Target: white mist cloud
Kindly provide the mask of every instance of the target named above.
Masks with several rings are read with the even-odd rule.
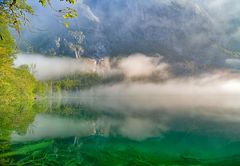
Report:
[[[73,92],[62,92],[61,96],[63,104],[79,104],[87,106],[94,110],[107,113],[107,115],[122,114],[122,118],[114,118],[110,116],[100,116],[93,120],[78,120],[65,117],[46,115],[41,115],[37,116],[33,124],[29,129],[26,135],[21,136],[16,133],[12,133],[12,141],[30,141],[48,138],[85,137],[99,133],[104,136],[114,135],[118,135],[135,140],[142,140],[160,135],[169,129],[169,125],[178,117],[202,119],[217,124],[222,122],[230,124],[236,122],[240,122],[239,102],[240,96],[240,76],[237,72],[235,74],[224,71],[204,74],[196,76],[179,78],[169,77],[164,82],[152,82],[148,80],[141,81],[132,81],[128,79],[113,85],[103,85],[84,90]],[[153,73],[165,73],[169,74],[168,70],[169,66],[162,61],[161,57],[150,57],[140,54],[135,54],[124,58],[107,61],[113,66],[110,70],[108,74],[117,73],[123,73],[127,78],[138,77],[147,77],[153,75]],[[85,64],[80,60],[65,58],[48,58],[41,56],[36,56],[22,55],[24,58],[17,59],[15,63],[18,65],[26,63],[30,64],[37,63],[38,74],[43,73],[50,78],[65,74],[69,74],[72,72],[87,72],[92,69],[92,64],[86,68]],[[157,74],[156,77],[161,77],[161,74]],[[145,73],[144,69],[148,70]]]
[[[208,115],[209,118],[224,119],[226,118],[238,121],[240,116],[231,116],[235,114],[239,114],[237,110],[240,108],[240,75],[237,73],[233,74],[233,73],[221,71],[188,77],[177,78],[169,77],[161,82],[152,82],[148,80],[148,76],[162,77],[161,73],[169,75],[167,64],[162,62],[161,58],[155,57],[147,57],[141,54],[137,54],[124,58],[108,61],[113,67],[106,74],[123,73],[128,78],[139,76],[146,77],[146,79],[137,81],[131,81],[131,79],[127,79],[112,85],[103,85],[92,88],[88,90],[81,90],[81,92],[69,93],[63,93],[63,102],[78,103],[88,105],[94,108],[100,108],[104,110],[109,110],[124,113],[147,112],[165,109],[172,111],[203,108],[203,111],[193,113],[204,115]],[[48,58],[41,56],[34,56],[22,55],[24,58],[17,59],[15,63],[17,65],[26,63],[29,64],[36,63],[37,73],[36,71],[36,76],[43,78],[52,78],[58,76],[79,72],[91,72],[92,68],[92,64],[86,64],[80,60],[65,58]],[[213,108],[216,110],[208,112],[208,108]],[[227,110],[226,113],[222,114],[222,110]],[[161,74],[152,75],[156,72]]]
[[[91,106],[94,110],[103,111],[114,113],[120,113],[127,116],[132,115],[146,114],[151,115],[157,113],[166,118],[165,114],[170,115],[182,114],[188,116],[195,116],[201,118],[209,119],[212,121],[240,122],[240,113],[239,111],[240,105],[239,101],[240,97],[240,78],[238,74],[232,74],[221,72],[213,74],[208,74],[197,77],[183,78],[174,78],[162,83],[140,82],[124,82],[113,85],[95,87],[89,90],[72,93],[64,93],[62,99],[63,103],[81,104]],[[123,133],[127,133],[128,131],[122,130]],[[128,137],[133,137],[134,133],[129,131],[133,135]],[[137,129],[135,134],[138,133]],[[164,118],[160,120],[163,121]]]
[[[16,67],[25,64],[31,66],[35,65],[35,68],[31,69],[33,74],[37,79],[42,80],[51,79],[73,74],[87,73],[92,72],[96,72],[99,74],[103,74],[107,76],[115,74],[123,74],[127,78],[144,77],[148,77],[154,75],[160,78],[165,79],[169,76],[168,69],[169,66],[166,63],[162,62],[162,56],[153,57],[149,57],[145,55],[141,54],[134,54],[124,58],[116,59],[109,60],[109,58],[105,58],[97,65],[94,59],[83,58],[81,59],[77,59],[62,57],[48,57],[40,55],[32,54],[18,54],[16,59],[14,63]]]
[[[197,77],[183,78],[179,79],[175,78],[162,83],[138,82],[124,82],[113,85],[95,87],[89,90],[85,90],[80,92],[68,92],[62,93],[62,104],[84,105],[91,108],[95,111],[102,112],[101,116],[96,116],[96,118],[89,120],[74,119],[66,117],[47,115],[38,115],[26,134],[22,136],[16,133],[12,133],[12,141],[30,141],[48,138],[85,137],[97,134],[104,136],[122,136],[134,140],[143,140],[149,138],[161,136],[163,132],[170,130],[177,118],[185,118],[189,120],[187,124],[183,124],[183,126],[174,126],[174,130],[185,130],[187,126],[191,122],[195,123],[194,119],[202,122],[206,121],[219,126],[223,124],[231,125],[240,122],[240,105],[239,101],[240,97],[240,76],[237,74],[232,74],[225,72],[219,72],[211,75],[209,74]],[[200,125],[189,129],[205,130],[204,126]],[[223,126],[221,130],[232,133],[237,131],[229,131],[228,127]]]
[[[14,63],[16,67],[17,66],[23,65],[25,64],[30,66],[34,65],[37,67],[31,70],[33,70],[32,72],[36,78],[40,80],[44,80],[56,78],[60,77],[77,73],[87,73],[95,71],[95,67],[94,63],[90,60],[82,61],[71,58],[61,57],[63,58],[57,57],[48,57],[40,55],[32,54],[18,54],[16,59]]]
[[[149,57],[145,55],[141,54],[133,54],[126,58],[123,58],[119,60],[117,67],[126,77],[147,77],[157,73],[167,74],[167,70],[168,66],[166,63],[161,62],[162,57]]]

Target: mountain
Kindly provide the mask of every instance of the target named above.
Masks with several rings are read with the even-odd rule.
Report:
[[[143,53],[150,56],[158,54],[162,55],[167,62],[174,64],[190,62],[200,68],[204,66],[209,66],[220,67],[224,65],[225,57],[224,52],[217,46],[221,45],[221,37],[217,28],[215,28],[214,18],[211,17],[206,10],[193,1],[177,1],[164,0],[166,1],[152,0],[145,1],[139,0],[84,0],[82,4],[77,4],[73,7],[79,12],[79,17],[69,21],[71,28],[65,28],[63,22],[59,21],[54,14],[50,14],[53,11],[44,9],[45,17],[41,17],[42,21],[37,21],[36,16],[31,17],[30,22],[33,20],[37,27],[45,26],[46,30],[35,33],[30,33],[24,29],[22,37],[26,41],[18,40],[20,49],[25,50],[30,47],[32,51],[45,54],[65,55],[72,56],[74,53],[64,44],[64,39],[71,41],[68,31],[82,31],[85,36],[83,46],[85,50],[84,55],[89,57],[98,58],[105,56],[126,56],[133,53]],[[56,40],[59,39],[59,47],[56,47]],[[28,47],[23,43],[28,43]],[[42,13],[44,11],[38,10]]]

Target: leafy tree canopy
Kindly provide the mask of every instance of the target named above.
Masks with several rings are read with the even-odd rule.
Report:
[[[18,32],[20,31],[21,24],[28,22],[27,14],[33,14],[34,12],[32,8],[29,4],[27,4],[26,0],[0,0],[0,22],[13,28]],[[68,18],[72,18],[76,16],[77,16],[77,14],[75,10],[71,8],[68,7],[68,8],[61,10],[58,11],[63,14],[63,18],[67,19]],[[42,6],[46,6],[47,4],[51,4],[51,0],[38,0],[38,1]],[[60,1],[64,1],[70,4],[73,4],[77,1],[75,0],[58,0]],[[2,32],[0,29],[0,39],[3,39],[4,36],[2,36]]]

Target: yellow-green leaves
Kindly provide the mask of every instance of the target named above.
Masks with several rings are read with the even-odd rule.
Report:
[[[76,3],[75,2],[75,0],[65,0],[68,2],[72,4]]]
[[[77,11],[75,9],[71,8],[67,7],[69,8],[67,8],[63,10],[59,10],[59,12],[61,12],[64,19],[71,19],[77,16]],[[69,27],[69,23],[65,22],[64,23],[65,27],[68,28]]]
[[[75,9],[71,8],[67,8],[61,11],[63,14],[63,18],[66,19],[71,19],[77,16],[77,13]]]
[[[5,2],[1,5],[0,6],[0,22],[4,24],[10,26],[8,27],[14,28],[18,33],[20,30],[21,24],[25,24],[23,23],[27,22],[27,15],[28,13],[33,14],[33,11],[31,7],[26,2],[26,0],[13,0],[11,1],[3,1]]]
[[[65,27],[68,28],[69,27],[69,23],[65,22],[64,23]]]
[[[3,23],[14,29],[19,33],[20,33],[21,27],[22,25],[27,23],[28,21],[28,17],[27,19],[28,14],[33,14],[34,12],[31,6],[31,5],[28,4],[27,0],[7,0],[1,5],[0,6],[0,23]],[[70,7],[68,7],[61,10],[59,10],[59,12],[65,20],[66,19],[71,19],[77,16],[77,14],[76,10]],[[51,7],[51,0],[38,0],[38,1],[44,8],[48,3]],[[57,0],[59,1],[63,1],[67,4],[71,6],[74,4],[75,4],[76,0]],[[1,41],[4,37],[3,34],[2,35],[0,31],[0,37]],[[68,23],[64,23],[66,27],[70,27]]]
[[[39,4],[40,2],[42,6],[46,6],[46,0],[39,0]]]

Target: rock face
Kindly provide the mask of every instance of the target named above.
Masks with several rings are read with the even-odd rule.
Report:
[[[76,6],[79,11],[79,18],[70,21],[70,30],[82,31],[85,36],[83,46],[85,51],[84,56],[88,56],[100,59],[106,56],[125,56],[134,53],[142,53],[148,55],[161,54],[168,63],[183,63],[187,61],[200,66],[208,65],[218,67],[224,63],[224,56],[221,50],[216,47],[220,39],[218,33],[214,27],[214,23],[208,13],[195,3],[187,1],[182,2],[153,0],[144,1],[140,0],[84,0],[84,5]],[[68,38],[67,33],[68,29],[59,26],[56,30],[49,30],[38,35],[33,35],[28,39],[34,51],[46,53],[51,53],[51,49],[56,55],[63,54],[73,54],[62,42],[58,48],[53,44],[55,40],[60,37],[61,39]],[[48,27],[51,27],[51,21],[48,21]],[[47,17],[48,20],[55,19]],[[49,37],[49,31],[51,31],[51,35]],[[41,34],[46,32],[46,35]],[[45,50],[50,50],[49,52]]]
[[[197,5],[189,3],[177,3],[152,0],[146,1],[135,0],[131,1],[125,0],[87,0],[86,4],[91,7],[92,12],[99,18],[100,22],[89,27],[94,26],[94,31],[89,33],[85,31],[85,35],[89,37],[88,39],[97,46],[95,51],[93,50],[89,50],[90,53],[99,56],[100,52],[105,52],[105,54],[114,55],[129,54],[137,52],[148,54],[160,53],[169,58],[170,61],[181,60],[182,58],[186,60],[200,61],[207,57],[209,49],[214,50],[212,47],[216,40],[212,22],[206,13]]]

